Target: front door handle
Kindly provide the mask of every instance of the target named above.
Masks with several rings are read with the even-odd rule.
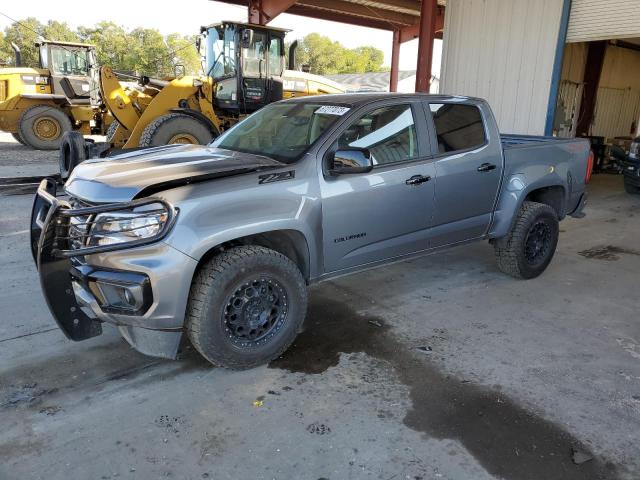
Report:
[[[478,172],[485,172],[493,170],[496,168],[496,165],[488,163],[482,163],[477,169]]]
[[[415,186],[429,181],[431,178],[430,176],[416,175],[414,175],[404,182],[408,185]]]

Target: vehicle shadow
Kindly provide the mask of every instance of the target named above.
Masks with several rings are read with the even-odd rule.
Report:
[[[71,393],[78,400],[108,387],[117,387],[117,382],[127,385],[134,381],[146,384],[168,379],[190,371],[209,370],[213,367],[201,357],[187,344],[183,347],[178,361],[159,359],[146,356],[134,350],[122,339],[113,337],[107,340],[95,339],[79,344],[71,343],[63,346],[65,352],[21,359],[12,367],[0,371],[0,412],[20,406],[38,409],[42,402],[56,396]]]

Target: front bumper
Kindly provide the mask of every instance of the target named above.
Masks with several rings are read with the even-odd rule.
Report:
[[[60,328],[68,338],[78,341],[101,335],[103,321],[118,326],[124,338],[136,348],[146,354],[174,358],[182,332],[191,280],[197,264],[195,260],[161,241],[120,249],[112,248],[74,251],[65,247],[65,239],[69,238],[68,218],[83,209],[72,209],[68,203],[55,197],[56,184],[47,179],[40,185],[34,201],[31,222],[31,248],[39,272],[41,287],[50,310]]]

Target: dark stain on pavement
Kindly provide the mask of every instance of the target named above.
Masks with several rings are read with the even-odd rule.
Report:
[[[404,425],[435,438],[459,440],[490,474],[501,478],[524,480],[583,480],[616,478],[615,467],[596,458],[579,465],[573,463],[571,453],[577,449],[593,456],[589,448],[558,426],[518,405],[500,391],[467,382],[440,372],[413,349],[395,339],[382,319],[359,315],[346,305],[327,296],[315,294],[311,297],[305,329],[286,353],[271,363],[269,367],[309,374],[319,374],[338,364],[341,353],[363,352],[371,357],[388,362],[402,382],[409,388],[412,407],[404,417]]]
[[[620,259],[619,254],[636,255],[640,255],[640,251],[608,245],[608,246],[593,247],[589,249],[578,252],[578,254],[586,258],[610,261],[616,261]]]

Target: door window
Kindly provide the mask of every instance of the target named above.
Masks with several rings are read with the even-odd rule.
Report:
[[[411,105],[395,105],[377,109],[361,117],[348,127],[338,139],[338,148],[367,148],[371,153],[374,165],[382,165],[411,160],[418,157],[418,149],[415,123]]]
[[[461,104],[437,104],[431,103],[430,108],[436,132],[438,144],[438,149],[439,153],[445,153],[476,148],[481,146],[485,143],[486,139],[485,131],[480,110],[476,106]]]
[[[254,33],[252,42],[249,48],[242,48],[244,76],[261,78],[266,75],[265,68],[266,51],[267,41],[267,34],[265,33],[256,31]]]
[[[51,49],[52,63],[51,68],[54,74],[61,75],[73,75],[84,76],[88,75],[88,69],[87,54],[85,50],[77,49],[73,49],[62,47],[52,47]]]
[[[281,76],[283,72],[283,59],[281,56],[281,46],[282,42],[281,39],[276,37],[270,40],[269,51],[269,76]]]

